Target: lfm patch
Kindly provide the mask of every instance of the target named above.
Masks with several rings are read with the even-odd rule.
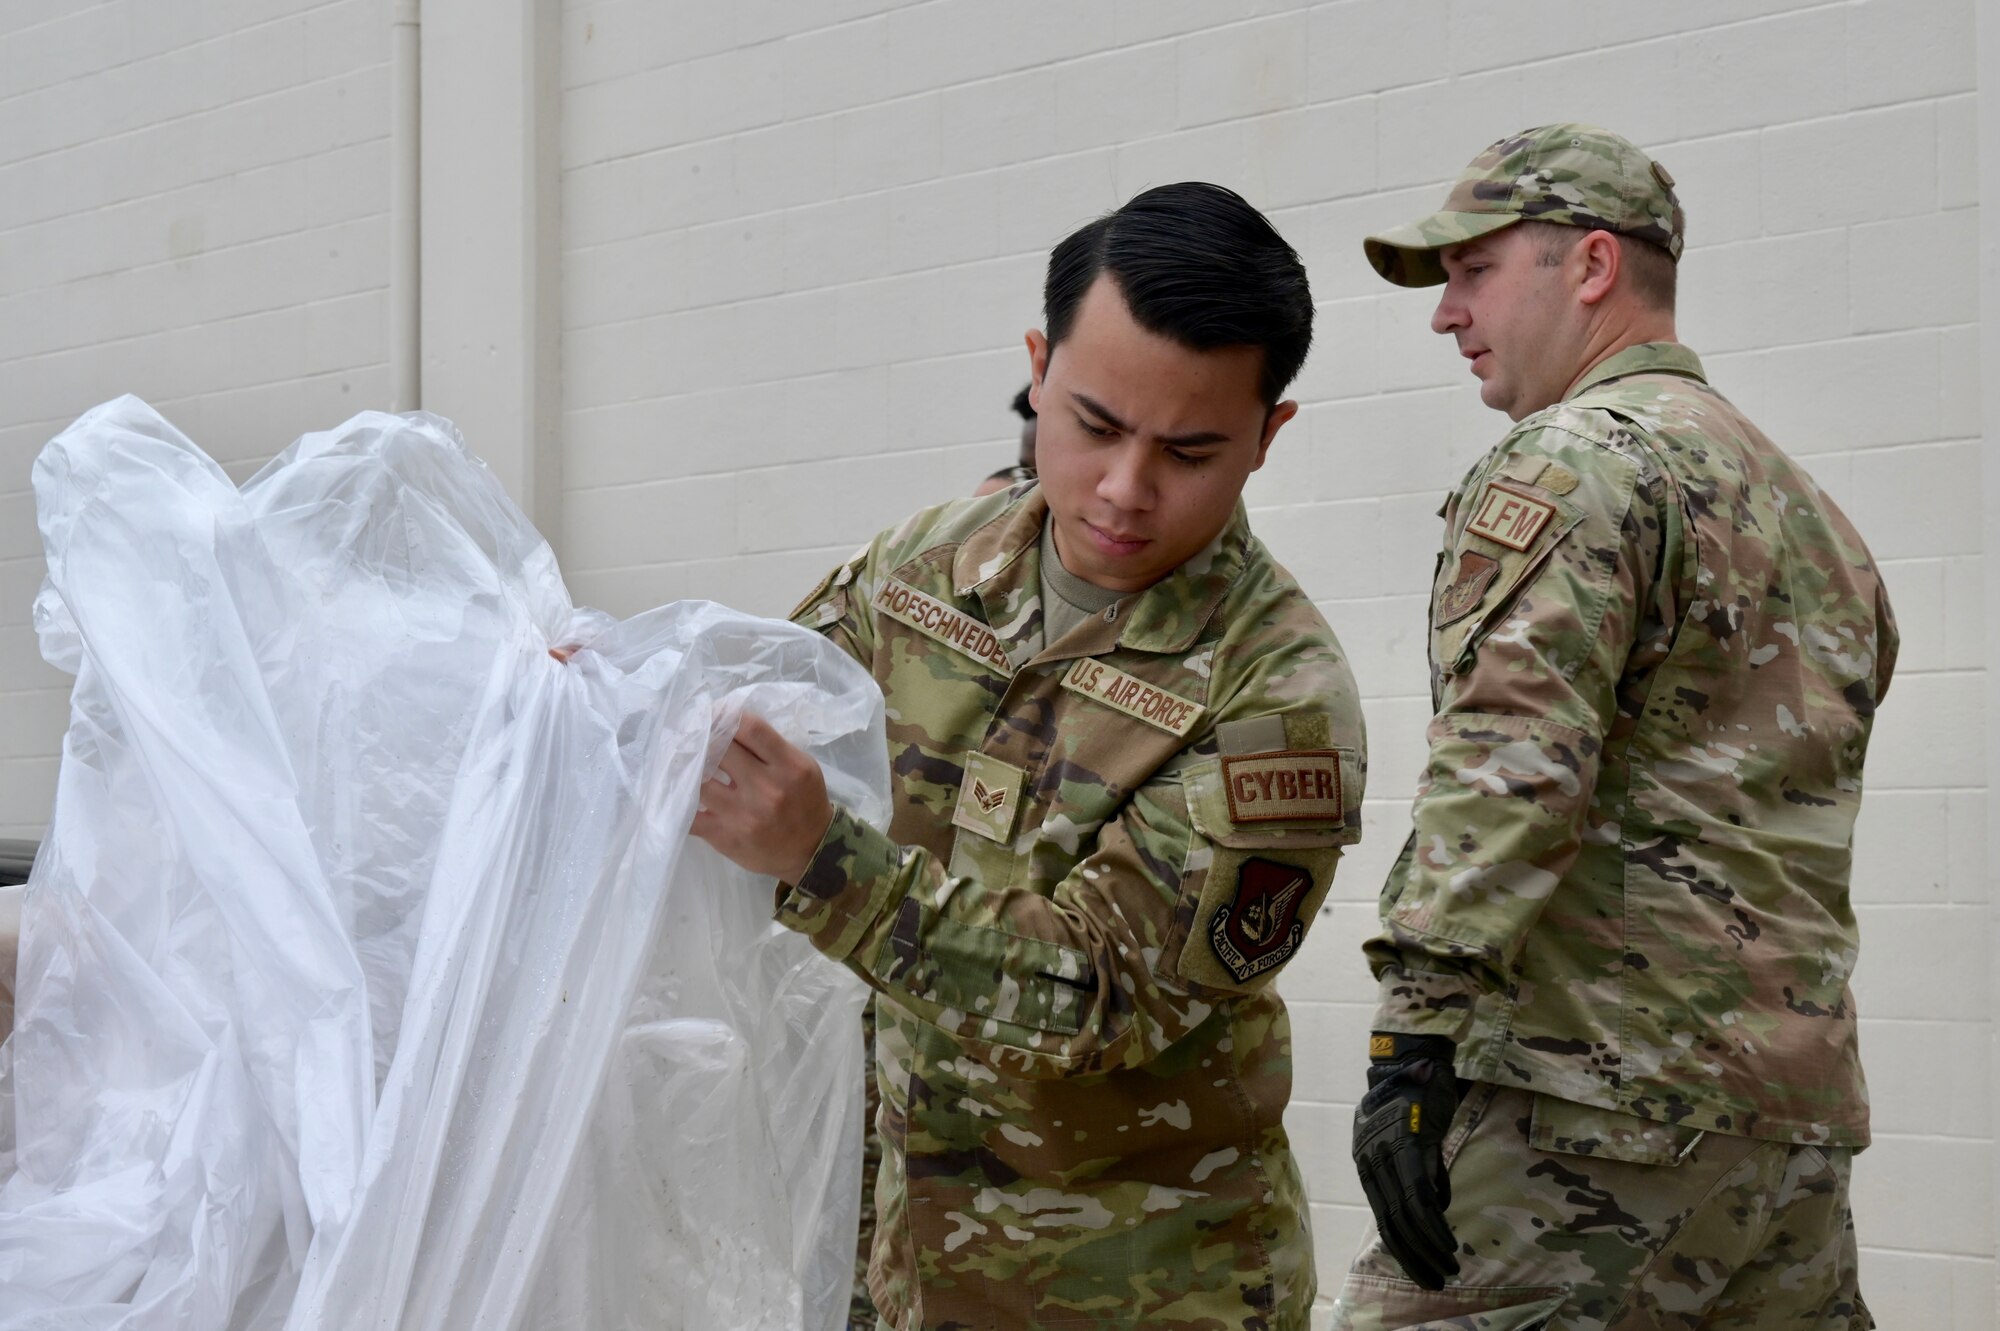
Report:
[[[1305,929],[1297,914],[1313,883],[1307,870],[1261,858],[1250,858],[1239,867],[1236,894],[1231,902],[1216,909],[1208,931],[1212,948],[1222,963],[1240,984],[1285,962],[1299,946]]]

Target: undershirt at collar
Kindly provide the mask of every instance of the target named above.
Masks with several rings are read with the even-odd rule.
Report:
[[[1074,575],[1062,563],[1057,551],[1052,517],[1044,521],[1041,536],[1040,563],[1044,646],[1057,642],[1080,623],[1102,612],[1126,597],[1126,593],[1100,587]]]

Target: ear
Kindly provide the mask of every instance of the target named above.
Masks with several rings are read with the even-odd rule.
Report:
[[[1039,415],[1042,410],[1041,397],[1043,383],[1050,357],[1050,347],[1045,333],[1039,329],[1028,329],[1025,335],[1025,342],[1030,358],[1030,379],[1029,402]]]
[[[1592,230],[1571,250],[1570,263],[1577,265],[1577,297],[1584,305],[1596,305],[1615,289],[1622,266],[1622,249],[1615,235],[1604,230]]]
[[[1299,405],[1295,400],[1284,400],[1272,407],[1267,414],[1251,471],[1259,470],[1264,464],[1270,447],[1278,430],[1298,413]]]

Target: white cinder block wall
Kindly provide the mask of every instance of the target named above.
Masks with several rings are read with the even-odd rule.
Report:
[[[1572,0],[495,0],[427,0],[417,9],[450,77],[515,78],[516,66],[465,55],[468,33],[559,6],[559,172],[537,183],[559,201],[561,552],[578,597],[622,613],[692,594],[777,614],[870,532],[1006,463],[1046,249],[1071,227],[1151,183],[1201,177],[1233,185],[1266,209],[1305,255],[1320,304],[1318,346],[1295,392],[1305,405],[1251,491],[1257,527],[1319,601],[1348,648],[1367,696],[1374,758],[1368,832],[1286,985],[1298,1031],[1293,1135],[1309,1170],[1324,1283],[1330,1290],[1367,1221],[1345,1153],[1371,993],[1355,950],[1405,822],[1426,712],[1422,624],[1440,494],[1501,430],[1428,322],[1429,299],[1380,285],[1358,253],[1363,232],[1432,206],[1462,161],[1501,132],[1559,117],[1608,123],[1654,149],[1679,178],[1691,221],[1681,326],[1719,381],[1846,503],[1886,564],[1906,639],[1898,685],[1882,715],[1857,853],[1864,950],[1858,981],[1879,1138],[1856,1168],[1866,1288],[1885,1328],[1994,1328],[1992,1017],[1982,563],[2000,516],[1980,511],[1979,245],[1978,133],[2000,134],[2000,114],[1975,99],[1975,0],[1685,0],[1669,5]],[[0,8],[0,837],[40,834],[63,717],[63,677],[39,664],[26,620],[41,567],[27,484],[34,450],[83,407],[123,390],[148,396],[240,476],[297,433],[390,400],[391,0],[20,0]],[[426,310],[424,364],[478,365],[465,311]],[[468,89],[427,84],[426,177],[453,149],[443,115]]]
[[[30,463],[43,442],[89,405],[127,391],[148,399],[241,479],[298,433],[335,422],[363,406],[387,405],[388,23],[380,0],[100,0],[20,0],[0,7],[0,837],[38,837],[45,826],[67,706],[67,677],[41,663],[28,619],[44,571],[29,485]]]
[[[1373,756],[1367,836],[1284,987],[1296,1013],[1298,1098],[1290,1120],[1314,1196],[1323,1285],[1333,1287],[1367,1221],[1346,1151],[1371,993],[1356,950],[1407,817],[1427,710],[1422,626],[1441,494],[1505,424],[1480,406],[1452,346],[1427,331],[1430,298],[1381,285],[1358,250],[1364,231],[1431,207],[1462,162],[1502,132],[1560,117],[1607,123],[1654,149],[1678,178],[1690,218],[1681,328],[1721,384],[1848,506],[1886,565],[1906,640],[1898,682],[1880,723],[1854,885],[1866,941],[1857,983],[1879,1135],[1856,1169],[1866,1289],[1886,1328],[1990,1327],[1994,1324],[1987,891],[1983,827],[1974,0],[1718,0],[1670,5],[1433,0],[830,3],[680,5],[570,2],[561,46],[565,557],[578,593],[621,612],[696,593],[779,614],[834,560],[911,509],[969,488],[1011,456],[1009,398],[1026,377],[1019,333],[1036,322],[1046,249],[1072,226],[1152,183],[1203,177],[1241,189],[1303,250],[1320,304],[1317,347],[1295,393],[1306,406],[1252,486],[1255,525],[1318,600],[1351,654],[1367,698]]]

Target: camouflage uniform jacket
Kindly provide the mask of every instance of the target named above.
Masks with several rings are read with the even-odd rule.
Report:
[[[871,668],[886,697],[896,812],[885,836],[839,810],[807,873],[780,897],[778,917],[876,988],[882,1164],[869,1292],[895,1328],[1305,1328],[1316,1287],[1305,1194],[1281,1119],[1291,1088],[1290,1024],[1271,980],[1296,949],[1329,887],[1342,847],[1358,839],[1364,770],[1362,719],[1349,667],[1324,619],[1249,531],[1241,509],[1219,540],[1157,584],[1041,644],[1039,533],[1048,509],[1039,488],[1017,489],[920,513],[843,564],[794,612]]]
[[[1411,838],[1383,891],[1383,932],[1367,946],[1381,987],[1380,1029],[1444,1034],[1460,1041],[1460,1074],[1693,1131],[1855,1146],[1867,1142],[1867,1103],[1848,982],[1859,944],[1849,897],[1850,847],[1871,720],[1889,682],[1898,641],[1879,574],[1859,534],[1815,482],[1706,383],[1695,355],[1675,344],[1628,347],[1589,372],[1564,401],[1519,422],[1450,497],[1430,624],[1435,710]]]

